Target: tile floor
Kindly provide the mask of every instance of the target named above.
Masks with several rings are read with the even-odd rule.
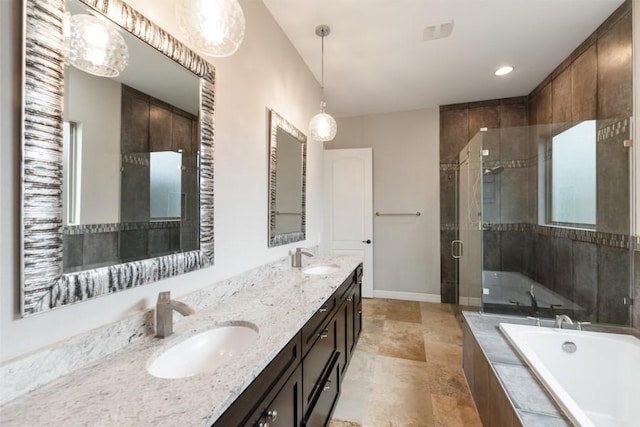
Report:
[[[467,427],[482,426],[467,385],[462,368],[462,332],[456,317],[458,306],[383,299],[363,299],[363,331],[344,379],[341,396],[329,427],[447,427],[462,426]]]

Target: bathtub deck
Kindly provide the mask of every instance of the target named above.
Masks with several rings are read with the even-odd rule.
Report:
[[[499,323],[503,322],[508,323],[532,325],[532,320],[522,317],[504,315],[484,314],[473,312],[462,312],[463,322],[466,323],[497,377],[522,425],[528,427],[554,427],[571,426],[570,422],[538,380],[535,375],[508,342],[499,329]],[[602,327],[594,326],[589,329],[605,332],[632,334],[639,337],[639,331],[631,328],[610,326]],[[542,325],[548,327],[552,326],[553,320],[541,319]]]

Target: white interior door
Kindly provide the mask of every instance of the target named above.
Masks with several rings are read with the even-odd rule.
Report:
[[[372,165],[372,148],[363,148],[361,149],[340,149],[324,151],[324,201],[325,235],[323,241],[324,248],[327,253],[337,255],[360,255],[364,261],[362,292],[363,297],[373,297],[373,240]]]

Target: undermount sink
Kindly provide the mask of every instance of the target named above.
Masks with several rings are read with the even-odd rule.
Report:
[[[147,366],[147,371],[155,377],[169,379],[185,378],[201,373],[212,372],[219,366],[232,359],[240,353],[249,348],[258,336],[258,328],[254,325],[248,326],[233,324],[214,328],[197,334],[164,350],[157,357],[153,355]]]
[[[321,265],[311,266],[303,270],[304,274],[317,275],[331,274],[339,271],[340,267],[334,264],[327,265]]]

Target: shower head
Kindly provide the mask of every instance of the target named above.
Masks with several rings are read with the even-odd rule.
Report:
[[[496,167],[486,168],[483,170],[483,174],[484,176],[491,175],[497,175],[503,172],[504,168],[504,166],[494,166]]]

